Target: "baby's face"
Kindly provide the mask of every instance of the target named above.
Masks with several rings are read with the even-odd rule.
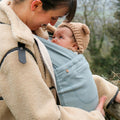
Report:
[[[61,28],[57,28],[57,29],[54,33],[52,40],[52,42],[66,48],[71,48],[73,45],[74,39],[72,31],[68,28],[66,27],[59,27]]]

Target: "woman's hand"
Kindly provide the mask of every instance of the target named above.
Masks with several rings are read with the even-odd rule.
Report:
[[[118,103],[120,103],[120,91],[119,91],[116,97],[115,101]]]
[[[107,98],[106,96],[102,96],[100,99],[99,103],[96,109],[97,110],[101,112],[104,117],[105,115],[105,113],[103,107],[105,102]]]

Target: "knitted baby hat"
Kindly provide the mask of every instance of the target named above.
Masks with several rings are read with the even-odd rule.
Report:
[[[88,27],[88,26],[85,25],[85,24],[74,22],[72,22],[68,23],[64,22],[57,27],[65,27],[63,26],[67,27],[73,32],[74,36],[79,48],[77,52],[79,53],[83,53],[84,51],[87,47],[89,42],[90,36],[90,31]]]

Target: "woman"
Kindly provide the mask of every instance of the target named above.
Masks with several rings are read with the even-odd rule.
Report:
[[[1,60],[0,69],[0,92],[1,96],[0,107],[0,120],[105,120],[101,113],[103,109],[102,108],[104,101],[98,106],[97,110],[89,113],[80,109],[68,107],[56,106],[56,92],[54,88],[54,76],[49,56],[43,44],[39,41],[35,37],[32,33],[33,32],[43,25],[50,23],[54,25],[59,17],[66,15],[67,21],[71,21],[74,15],[76,8],[76,0],[19,0],[7,1],[3,0],[0,4],[0,34],[1,32],[0,39],[0,62]]]

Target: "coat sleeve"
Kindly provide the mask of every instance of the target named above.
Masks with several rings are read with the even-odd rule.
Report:
[[[42,76],[38,67],[32,56],[28,53],[26,53],[27,63],[25,64],[20,63],[18,59],[18,55],[17,50],[16,52],[9,54],[5,59],[1,67],[0,72],[0,91],[5,103],[15,118],[17,120],[104,120],[103,116],[102,115],[99,111],[87,112],[80,109],[68,107],[57,106],[54,97],[42,78]]]
[[[107,96],[107,99],[105,103],[105,107],[109,106],[107,105],[110,104],[110,101],[111,103],[113,99],[114,100],[116,95],[118,91],[118,87],[106,80],[104,78],[97,75],[93,75],[93,77],[95,81],[97,87],[99,98],[103,96],[103,95]]]
[[[59,120],[105,120],[103,116],[99,111],[95,110],[91,112],[87,112],[81,109],[70,107],[64,107],[60,106],[61,115],[61,119]]]

